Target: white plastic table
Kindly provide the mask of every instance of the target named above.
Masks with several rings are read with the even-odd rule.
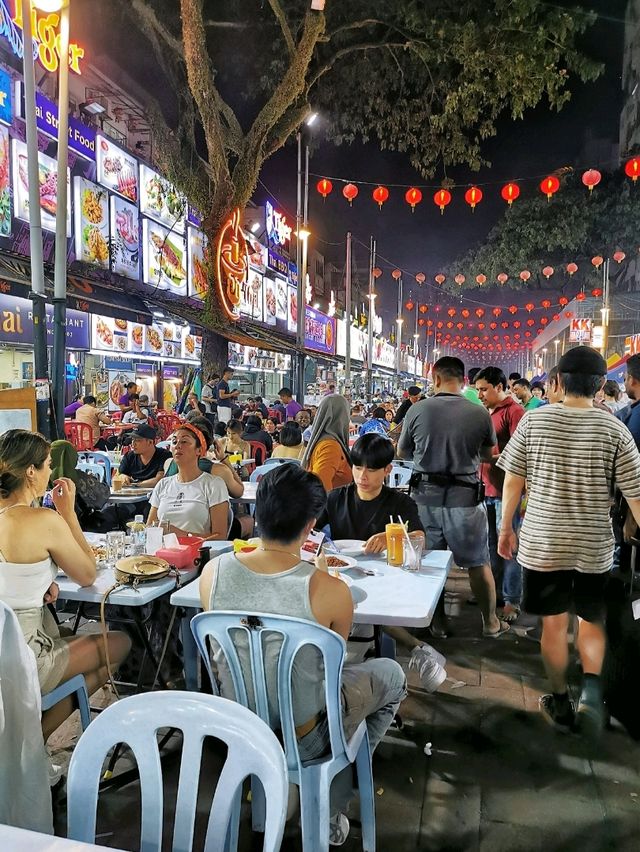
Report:
[[[358,566],[376,571],[376,576],[366,576],[355,568],[346,572],[356,590],[353,622],[381,626],[425,627],[430,624],[438,601],[443,590],[453,557],[451,551],[428,551],[423,558],[421,571],[413,573],[386,564],[385,558],[358,558]],[[172,593],[170,600],[173,605],[188,608],[182,623],[182,637],[184,654],[185,676],[187,689],[197,689],[197,651],[189,625],[191,617],[200,609],[199,578]]]
[[[256,494],[258,483],[254,482],[244,482],[243,484],[244,488],[243,495],[236,498],[231,498],[231,502],[236,503],[256,503]]]
[[[90,850],[104,850],[108,847],[92,844],[88,844],[73,840],[39,833],[5,825],[0,825],[0,848],[9,852],[83,852]],[[114,852],[124,852],[119,850],[109,847]]]
[[[129,487],[121,489],[120,491],[112,490],[110,497],[108,502],[114,504],[132,503],[148,501],[149,498],[153,490],[152,488],[138,488]]]

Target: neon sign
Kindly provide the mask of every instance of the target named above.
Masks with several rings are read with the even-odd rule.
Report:
[[[292,229],[286,222],[286,216],[277,211],[268,200],[265,205],[266,219],[266,228],[269,244],[276,246],[286,246],[290,240]]]
[[[33,57],[40,62],[47,71],[56,72],[59,66],[59,37],[57,31],[60,21],[60,14],[52,13],[38,18],[37,10],[32,11]],[[24,49],[22,6],[20,0],[0,0],[0,37],[8,41],[12,51],[19,59],[23,59]],[[85,56],[85,49],[72,42],[69,46],[69,68],[76,74],[81,75],[80,62]],[[13,5],[13,12],[8,8]]]
[[[217,288],[223,310],[229,319],[235,320],[239,319],[239,307],[241,300],[242,285],[246,282],[249,268],[246,241],[240,226],[241,212],[239,208],[235,208],[227,221],[223,226],[218,237],[216,255],[216,280]]]

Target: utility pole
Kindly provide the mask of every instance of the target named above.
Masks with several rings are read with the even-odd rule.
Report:
[[[306,303],[305,292],[305,285],[302,274],[302,247],[301,238],[302,216],[302,133],[298,130],[297,137],[297,193],[296,216],[296,253],[297,283],[297,332],[296,336],[297,350],[296,392],[299,403],[304,406],[304,376],[305,354],[304,349],[305,327],[305,307]]]
[[[352,250],[352,236],[351,232],[347,232],[346,245],[345,306],[346,341],[345,352],[345,396],[351,386],[351,298],[352,276],[352,264],[351,260]]]
[[[372,235],[370,241],[369,285],[368,288],[369,306],[368,315],[368,348],[367,371],[367,392],[371,398],[373,394],[373,321],[375,311],[374,277],[373,272],[375,266],[376,246],[376,241]]]

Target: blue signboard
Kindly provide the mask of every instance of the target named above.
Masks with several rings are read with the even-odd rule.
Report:
[[[336,346],[336,334],[335,319],[324,314],[307,305],[305,307],[305,348],[329,355],[334,355]]]
[[[0,342],[19,344],[33,344],[33,326],[32,305],[31,301],[10,295],[0,294]],[[88,314],[68,308],[66,322],[66,349],[89,350],[89,318]],[[53,331],[54,327],[53,306],[46,304],[47,336],[47,345],[53,345]]]
[[[11,126],[12,120],[11,95],[11,76],[5,71],[0,68],[0,122]]]
[[[95,160],[96,146],[96,132],[94,128],[89,127],[70,115],[69,120],[69,148],[79,155],[91,160]],[[36,92],[36,120],[38,129],[55,140],[58,138],[58,106],[39,92]],[[24,94],[23,85],[20,84],[21,95],[20,100],[20,116],[24,119]]]

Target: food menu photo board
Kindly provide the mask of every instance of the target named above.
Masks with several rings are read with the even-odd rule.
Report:
[[[275,278],[276,298],[276,316],[278,321],[282,321],[287,325],[288,311],[288,286],[287,282],[280,278]]]
[[[206,248],[206,238],[204,233],[193,227],[188,227],[188,292],[189,296],[204,300],[208,291],[208,279],[207,275],[205,254]]]
[[[163,354],[164,348],[164,339],[163,330],[160,324],[155,323],[151,326],[145,326],[145,336],[144,351],[149,354],[160,356]]]
[[[240,313],[260,322],[263,320],[263,275],[251,268],[248,275],[241,285],[241,297],[239,309]]]
[[[138,167],[137,160],[131,155],[104,137],[98,137],[96,143],[97,182],[114,191],[135,204],[138,204]]]
[[[42,228],[51,231],[55,231],[57,204],[57,187],[58,181],[56,160],[40,152],[38,156],[39,188]],[[13,164],[14,215],[22,221],[29,222],[29,202],[28,165],[27,148],[26,144],[14,138],[13,143]],[[71,206],[68,198],[67,211],[67,236],[71,237]],[[67,168],[67,191],[69,191],[69,172]]]
[[[172,184],[146,165],[140,165],[140,206],[141,212],[169,228],[174,232],[183,233],[185,224],[186,202],[185,196],[178,192]]]
[[[138,210],[133,204],[113,194],[110,199],[110,220],[112,241],[111,246],[112,250],[111,265],[112,272],[137,280],[139,276],[139,258],[140,250]]]
[[[329,355],[335,354],[336,339],[335,338],[335,320],[332,318],[306,305],[305,316],[305,347]]]
[[[92,347],[97,350],[115,353],[125,353],[129,351],[129,323],[125,320],[95,315],[92,315]]]
[[[0,125],[0,236],[8,236],[11,232],[10,163],[10,154],[9,131],[4,125]]]
[[[190,327],[171,323],[156,323],[151,327],[121,319],[92,315],[92,349],[117,354],[142,355],[152,355],[174,359],[183,358],[196,361],[201,358],[202,338],[191,333]]]
[[[81,177],[74,177],[75,228],[76,258],[81,261],[93,264],[105,269],[109,267],[109,228],[108,195],[107,191],[94,183]]]
[[[289,285],[287,289],[288,291],[288,308],[287,315],[288,331],[291,333],[297,333],[297,291],[296,287]]]
[[[165,228],[147,219],[143,219],[143,262],[144,270],[143,281],[160,289],[169,290],[175,294],[187,295],[186,255],[184,241],[179,235],[171,233]]]
[[[276,284],[274,279],[264,276],[263,290],[264,300],[264,321],[267,325],[276,326]]]
[[[108,370],[109,391],[108,410],[115,411],[119,409],[119,400],[125,394],[127,384],[136,380],[135,372],[123,369],[122,371]]]
[[[250,268],[255,270],[263,275],[267,272],[267,259],[268,255],[267,248],[260,243],[250,232],[243,231],[247,245],[248,256]]]

